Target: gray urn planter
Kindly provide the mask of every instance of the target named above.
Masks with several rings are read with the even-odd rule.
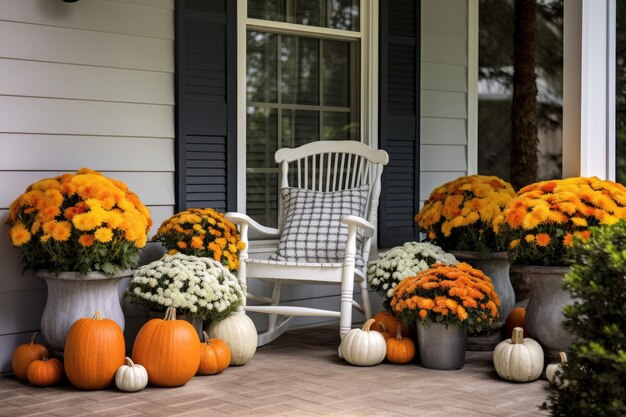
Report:
[[[535,266],[518,265],[515,269],[526,275],[530,285],[530,296],[525,319],[525,323],[529,336],[539,342],[550,357],[557,356],[559,351],[567,351],[574,338],[563,328],[562,323],[564,318],[563,309],[566,305],[574,303],[569,293],[562,289],[565,274],[570,271],[568,267]]]
[[[462,261],[481,271],[490,278],[494,286],[495,291],[499,298],[500,302],[500,306],[498,307],[499,321],[492,328],[497,329],[502,327],[506,318],[513,309],[515,305],[515,293],[511,283],[509,274],[510,264],[506,252],[495,252],[483,255],[479,252],[463,251],[451,251],[459,261]]]
[[[48,292],[46,304],[41,321],[41,331],[48,347],[56,351],[63,351],[67,333],[74,322],[81,318],[93,316],[99,310],[103,318],[114,320],[124,331],[125,321],[120,302],[121,296],[118,286],[121,280],[132,276],[133,271],[125,270],[115,275],[109,275],[98,272],[90,272],[85,275],[75,272],[62,272],[58,276],[48,271],[36,271],[35,276],[46,281]]]

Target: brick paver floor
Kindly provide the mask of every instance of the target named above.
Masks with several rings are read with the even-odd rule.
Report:
[[[258,349],[253,359],[243,366],[229,368],[219,375],[198,377],[179,388],[149,388],[136,393],[124,393],[114,389],[88,392],[76,390],[68,384],[47,388],[32,387],[11,377],[0,377],[0,416],[53,416],[72,417],[88,415],[121,417],[130,416],[207,416],[214,417],[230,415],[248,416],[544,416],[548,414],[539,410],[539,405],[545,401],[547,381],[541,380],[530,383],[511,383],[500,380],[493,369],[490,352],[467,352],[464,369],[456,371],[435,371],[424,368],[417,363],[406,365],[383,364],[372,367],[357,367],[349,365],[337,357],[338,331],[336,327],[315,328],[292,330],[270,344]]]

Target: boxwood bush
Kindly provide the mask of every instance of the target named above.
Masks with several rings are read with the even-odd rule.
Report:
[[[576,341],[571,345],[568,362],[563,368],[561,378],[569,382],[559,387],[551,387],[548,402],[543,406],[557,416],[626,416],[626,229],[626,222],[620,221],[614,225],[592,228],[591,238],[585,242],[579,239],[574,242],[571,253],[573,264],[571,272],[565,277],[565,287],[576,300],[574,304],[565,308],[565,328],[576,336]]]

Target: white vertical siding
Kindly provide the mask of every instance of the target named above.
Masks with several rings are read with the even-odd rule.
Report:
[[[436,186],[467,173],[468,169],[468,8],[468,0],[422,0],[421,19],[421,126],[420,201],[425,200]]]
[[[76,3],[34,0],[4,0],[0,9],[0,141],[3,150],[0,155],[0,236],[7,236],[4,222],[9,204],[30,184],[36,180],[85,167],[95,169],[127,183],[151,209],[155,229],[162,220],[173,213],[174,196],[174,41],[173,0],[82,0]],[[3,267],[0,286],[0,372],[10,369],[10,356],[15,346],[26,341],[32,331],[38,329],[46,293],[45,285],[27,272],[22,276],[19,251],[11,247],[4,237],[0,241],[0,263]],[[136,327],[135,311],[126,305],[128,329]],[[150,247],[146,259],[157,257],[160,252],[159,247]]]

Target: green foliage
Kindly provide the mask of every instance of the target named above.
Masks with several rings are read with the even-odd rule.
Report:
[[[626,334],[623,329],[626,322],[626,222],[622,220],[614,225],[592,228],[591,238],[585,242],[577,238],[571,251],[574,262],[571,272],[566,276],[565,285],[575,300],[574,304],[565,308],[565,328],[576,336],[561,377],[569,383],[560,388],[552,387],[549,402],[543,406],[557,416],[626,416]]]

